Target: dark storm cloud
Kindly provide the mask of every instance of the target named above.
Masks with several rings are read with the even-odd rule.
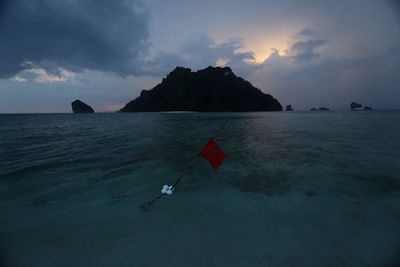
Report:
[[[387,0],[388,2],[396,13],[399,15],[399,19],[400,17],[400,0]]]
[[[31,64],[22,64],[30,61],[33,66],[45,68],[49,72],[56,73],[60,67],[76,71],[87,69],[115,72],[124,75],[137,72],[140,68],[140,59],[142,54],[146,52],[149,45],[147,41],[148,35],[148,14],[146,6],[139,0],[87,0],[83,1],[73,0],[58,1],[50,0],[17,0],[13,1],[0,1],[0,34],[1,38],[0,47],[0,78],[7,78],[26,68],[30,68]]]

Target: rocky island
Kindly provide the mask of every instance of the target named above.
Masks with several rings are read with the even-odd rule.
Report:
[[[92,107],[91,107],[83,102],[79,100],[76,100],[71,103],[73,113],[93,113],[95,112]]]
[[[362,105],[358,103],[354,102],[353,101],[350,105],[350,108],[353,112],[353,110],[357,110],[358,108],[362,108]]]
[[[286,111],[294,111],[294,108],[293,110],[292,105],[287,105],[286,107]]]
[[[149,90],[142,90],[140,96],[126,104],[120,111],[123,112],[145,112],[168,111],[196,111],[205,112],[209,111],[218,112],[225,112],[231,111],[235,112],[252,111],[281,111],[283,106],[272,96],[264,93],[249,82],[235,75],[229,67],[210,67],[193,73],[190,68],[177,67],[164,78],[160,84]]]
[[[355,102],[352,102],[350,105],[351,112],[352,111],[360,111],[364,110],[367,111],[372,110],[372,107],[368,106],[365,106],[363,110],[362,107],[364,106],[360,104]]]
[[[326,107],[321,107],[317,109],[317,108],[314,107],[309,110],[311,111],[330,111],[330,109]]]

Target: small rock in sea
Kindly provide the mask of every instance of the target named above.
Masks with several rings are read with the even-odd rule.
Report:
[[[362,107],[362,105],[355,102],[353,102],[350,104],[351,110],[355,110]]]
[[[73,113],[94,113],[95,111],[90,106],[79,100],[76,100],[71,103]]]
[[[292,105],[287,105],[286,107],[286,111],[293,111],[294,109],[293,110]]]
[[[321,107],[317,110],[320,111],[330,111],[330,109],[325,107]]]
[[[372,110],[372,107],[368,106],[366,106],[365,105],[364,110]]]
[[[317,111],[317,109],[315,108],[311,108],[310,111]]]

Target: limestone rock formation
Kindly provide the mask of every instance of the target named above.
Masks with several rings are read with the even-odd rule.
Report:
[[[120,112],[144,112],[167,111],[196,111],[205,112],[209,111],[218,112],[227,112],[232,111],[236,112],[249,111],[281,111],[283,106],[272,96],[264,93],[249,82],[235,75],[229,67],[210,67],[193,73],[189,68],[177,67],[163,79],[161,83],[157,85],[152,89],[142,91],[139,97],[131,101],[122,108]]]
[[[362,108],[362,105],[355,102],[352,102],[350,105],[351,110],[355,110],[359,108]]]
[[[94,113],[95,111],[90,106],[79,100],[76,100],[71,103],[73,113]]]
[[[294,109],[293,110],[292,105],[287,105],[286,107],[286,111],[293,111]]]

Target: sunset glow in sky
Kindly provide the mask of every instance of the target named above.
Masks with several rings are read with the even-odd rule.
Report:
[[[400,16],[400,5],[394,0],[357,0],[347,1],[285,0],[281,1],[257,0],[250,1],[224,0],[184,1],[140,0],[94,1],[63,0],[55,1],[8,0],[0,2],[0,113],[49,112],[70,112],[70,102],[78,98],[94,107],[96,111],[115,111],[139,95],[142,89],[150,89],[178,65],[196,70],[210,66],[230,66],[235,74],[248,80],[265,92],[271,94],[279,100],[283,106],[291,104],[298,110],[307,110],[312,107],[327,106],[333,109],[347,109],[350,102],[355,101],[378,108],[387,109],[400,108]]]

